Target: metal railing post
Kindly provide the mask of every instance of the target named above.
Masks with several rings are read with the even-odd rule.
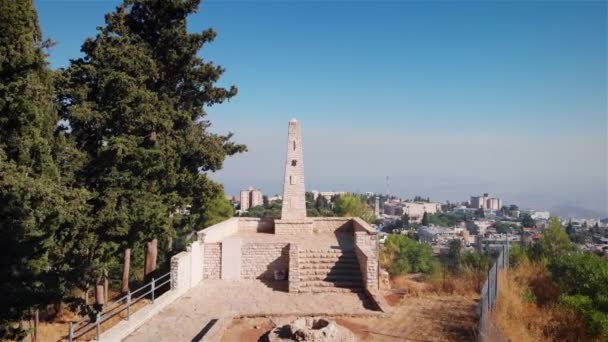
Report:
[[[131,319],[130,318],[130,313],[131,297],[131,293],[129,288],[127,295],[127,320]]]
[[[96,317],[96,329],[97,341],[99,341],[100,337],[100,312],[97,312]]]
[[[488,310],[490,310],[491,304],[491,291],[490,287],[491,281],[491,268],[488,272],[487,290],[487,305]]]
[[[69,325],[68,340],[69,342],[73,342],[73,338],[74,332],[73,322],[71,321],[70,320]]]
[[[492,304],[492,308],[495,308],[497,296],[498,286],[498,263],[495,268],[495,273],[494,290],[494,300]]]
[[[155,280],[153,277],[151,280],[151,295],[152,303],[154,303],[155,297]]]

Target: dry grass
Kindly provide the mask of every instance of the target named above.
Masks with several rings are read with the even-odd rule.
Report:
[[[50,342],[61,341],[65,339],[69,328],[69,322],[79,320],[81,317],[65,308],[60,314],[51,321],[45,322],[41,322],[38,329],[38,341]],[[114,316],[101,324],[101,332],[104,332],[125,319],[127,315],[126,309],[119,312]],[[149,303],[148,299],[142,299],[131,306],[131,315]],[[90,341],[95,339],[96,335],[95,329],[92,329],[76,340],[81,341]]]
[[[465,268],[460,271],[458,275],[455,275],[445,272],[437,276],[431,278],[427,280],[426,292],[438,294],[453,294],[466,296],[473,295],[478,295],[485,279],[485,274],[470,268]]]
[[[559,294],[558,290],[549,278],[543,265],[531,263],[523,263],[516,268],[499,274],[499,282],[500,290],[498,296],[496,308],[492,314],[492,319],[498,328],[510,341],[587,341],[584,322],[577,317],[575,313],[553,305]]]

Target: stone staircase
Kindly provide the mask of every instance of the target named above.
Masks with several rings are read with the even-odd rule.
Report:
[[[300,280],[299,291],[316,293],[321,292],[364,292],[363,282],[358,261],[354,251],[335,249],[327,250],[300,250],[298,262],[299,266]]]

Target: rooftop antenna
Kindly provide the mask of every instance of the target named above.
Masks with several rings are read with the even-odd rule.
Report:
[[[386,176],[386,190],[387,198],[390,198],[390,185],[389,176]]]

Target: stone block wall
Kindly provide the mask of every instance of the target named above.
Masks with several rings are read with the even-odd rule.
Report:
[[[220,279],[221,273],[221,243],[204,243],[203,246],[204,257],[203,258],[203,279]]]
[[[175,255],[171,259],[171,289],[176,291],[180,294],[188,290],[190,286],[191,258],[188,252],[185,251]]]
[[[241,258],[241,279],[263,279],[270,280],[274,279],[274,270],[283,270],[287,271],[289,268],[289,243],[251,243],[244,243],[241,248],[242,257]]]
[[[378,290],[378,275],[379,271],[378,266],[378,251],[377,232],[365,221],[359,218],[353,218],[353,226],[355,242],[355,252],[359,263],[365,286],[367,290]]]
[[[304,220],[277,220],[274,222],[275,226],[275,235],[298,235],[313,234],[313,221],[309,219]]]
[[[300,283],[299,260],[299,250],[297,244],[293,243],[289,243],[289,265],[288,278],[289,276],[288,291],[291,292],[298,292]]]
[[[181,294],[199,283],[203,277],[203,253],[201,244],[197,241],[195,241],[187,247],[187,250],[176,255],[171,258],[171,288],[178,291]]]
[[[368,247],[373,250],[377,250],[378,245],[377,240],[377,232],[368,223],[363,220],[359,218],[352,218],[355,242],[355,245],[362,247]]]
[[[313,222],[313,233],[332,233],[336,232],[343,233],[353,233],[353,222],[351,218],[337,217],[318,217],[316,218],[312,218]]]
[[[367,290],[378,290],[378,261],[376,252],[367,247],[362,247],[355,245],[355,251],[359,264],[361,273],[363,278],[364,284]]]
[[[238,230],[240,231],[258,233],[274,233],[275,228],[274,219],[270,218],[258,218],[238,217]]]

